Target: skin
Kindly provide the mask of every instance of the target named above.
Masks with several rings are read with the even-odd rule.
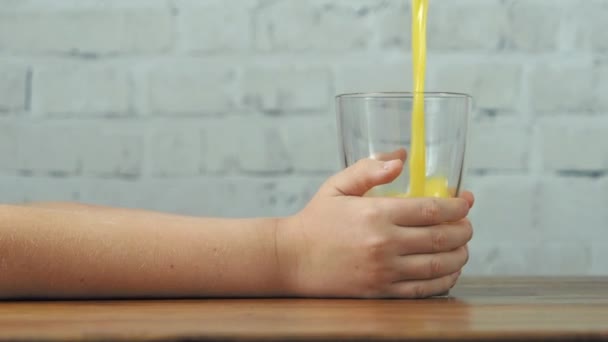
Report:
[[[373,187],[389,182],[400,174],[406,154],[398,154],[398,159],[388,161],[365,159],[329,178],[305,208],[293,216],[277,218],[231,219],[193,217],[71,203],[37,203],[29,205],[0,205],[0,298],[84,298],[281,296],[383,298],[422,298],[443,293],[453,287],[468,258],[467,242],[472,238],[472,227],[466,217],[474,201],[472,194],[465,192],[458,198],[444,199],[422,198],[375,198],[362,196]]]

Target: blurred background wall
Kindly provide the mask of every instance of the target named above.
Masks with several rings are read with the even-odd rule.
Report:
[[[189,214],[236,217],[292,214],[303,206],[327,176],[338,170],[333,96],[346,91],[411,91],[410,22],[409,1],[401,0],[46,0],[0,0],[0,201],[9,202],[64,200],[143,208]],[[468,92],[476,98],[477,110],[473,119],[467,187],[476,192],[478,202],[471,216],[476,228],[468,274],[608,274],[608,0],[431,0],[429,27],[428,90]]]

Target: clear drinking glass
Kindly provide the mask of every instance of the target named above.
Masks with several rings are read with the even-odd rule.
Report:
[[[410,149],[412,107],[414,98],[412,93],[359,93],[336,96],[340,150],[342,167],[348,167],[363,158],[386,160],[392,159]],[[455,93],[442,93],[426,92],[424,96],[425,111],[426,153],[426,179],[447,179],[447,184],[449,196],[457,196],[460,192],[464,171],[469,119],[472,108],[472,99],[470,95]],[[409,190],[409,164],[406,160],[404,169],[399,177],[389,184],[378,186],[367,194],[373,196],[392,196],[406,194]]]

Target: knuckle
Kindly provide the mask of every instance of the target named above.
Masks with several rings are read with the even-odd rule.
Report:
[[[421,284],[417,284],[412,286],[411,294],[413,298],[425,298],[426,296],[426,291],[424,287],[425,286],[419,285]]]
[[[377,298],[381,296],[384,292],[383,290],[388,282],[390,273],[384,268],[380,267],[377,267],[370,270],[365,280],[362,285],[362,293],[364,297],[371,298]]]
[[[470,220],[464,218],[463,223],[466,234],[466,240],[467,242],[472,240],[473,236],[474,233],[472,224]]]
[[[434,198],[430,198],[423,202],[421,209],[421,215],[424,221],[428,223],[433,223],[438,222],[440,218],[441,210],[438,200]]]
[[[448,289],[449,289],[453,288],[456,284],[459,278],[458,276],[450,276],[448,280]]]
[[[363,298],[375,298],[379,297],[381,293],[378,284],[371,281],[367,281],[362,287],[361,294]]]
[[[447,236],[446,232],[438,229],[433,229],[431,232],[431,247],[433,252],[438,252],[442,251],[446,248],[447,244]]]
[[[367,208],[361,210],[360,213],[362,221],[366,223],[367,224],[374,224],[380,221],[382,217],[382,213],[380,209],[375,207],[365,207]]]
[[[370,273],[370,278],[369,278],[372,283],[378,285],[386,283],[388,281],[391,274],[390,270],[385,267],[381,265],[378,265],[372,269]]]
[[[463,266],[467,264],[469,260],[470,256],[468,248],[465,246],[464,248],[463,246],[464,260]]]
[[[435,256],[430,259],[429,264],[429,270],[431,278],[434,278],[441,273],[441,272],[443,265],[439,257]]]
[[[384,234],[375,234],[368,238],[364,245],[364,248],[366,252],[368,259],[373,261],[382,260],[391,242],[390,238]]]

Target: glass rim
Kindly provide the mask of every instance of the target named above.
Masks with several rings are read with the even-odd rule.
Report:
[[[430,92],[424,92],[420,93],[412,92],[366,92],[348,93],[340,94],[335,96],[336,99],[361,99],[396,98],[413,98],[415,94],[423,94],[425,98],[461,98],[472,99],[471,95],[465,93],[451,92],[436,92],[432,91]]]

